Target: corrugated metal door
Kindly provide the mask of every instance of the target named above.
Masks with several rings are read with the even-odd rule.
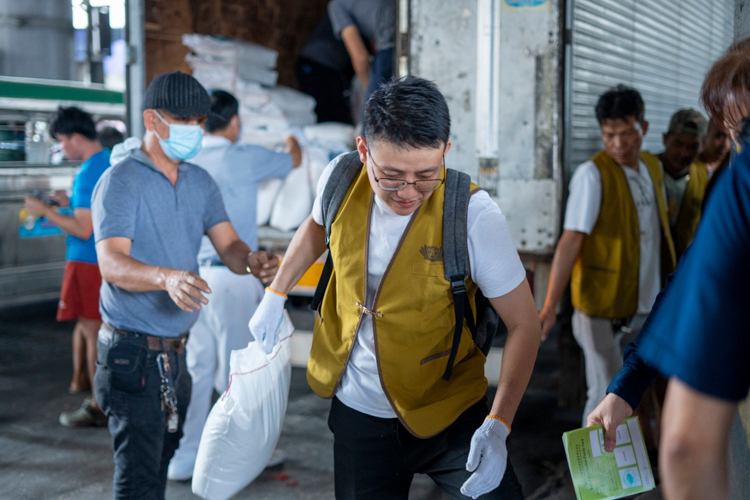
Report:
[[[641,91],[646,107],[646,119],[651,123],[643,148],[657,153],[662,150],[662,133],[666,131],[670,117],[678,108],[699,107],[699,91],[704,75],[714,61],[733,40],[734,0],[572,0],[568,3],[567,26],[570,35],[566,49],[566,117],[565,127],[566,171],[569,175],[574,168],[602,147],[594,107],[600,94],[620,82],[632,86]]]

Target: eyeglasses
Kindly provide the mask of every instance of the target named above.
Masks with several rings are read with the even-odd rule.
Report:
[[[409,185],[413,185],[417,191],[424,192],[432,192],[437,190],[445,182],[445,178],[441,179],[434,179],[418,180],[411,182],[402,179],[388,178],[386,177],[378,178],[375,174],[374,168],[372,168],[373,177],[380,188],[386,191],[401,191]],[[375,162],[368,150],[368,155],[373,165],[382,171],[382,170]]]

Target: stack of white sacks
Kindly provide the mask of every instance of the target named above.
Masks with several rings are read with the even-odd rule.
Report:
[[[265,47],[247,42],[196,34],[183,35],[182,42],[192,51],[185,57],[196,79],[207,89],[223,89],[236,96],[240,103],[240,116],[242,123],[242,143],[259,145],[276,150],[283,150],[288,136],[295,135],[303,148],[303,163],[284,180],[270,180],[261,185],[258,195],[258,226],[269,225],[281,231],[289,231],[297,228],[311,212],[318,180],[326,165],[339,154],[354,149],[355,128],[349,125],[331,122],[318,125],[314,110],[316,102],[311,96],[287,87],[276,85],[278,74],[275,70],[278,53]]]

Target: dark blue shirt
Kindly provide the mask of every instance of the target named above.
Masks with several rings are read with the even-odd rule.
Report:
[[[671,287],[671,283],[675,273],[668,275],[665,288],[661,290],[655,301],[650,314],[643,325],[635,341],[626,347],[624,354],[623,366],[617,373],[607,388],[607,393],[614,393],[626,401],[634,409],[639,405],[643,395],[659,374],[658,370],[645,361],[640,354],[639,345],[642,339],[649,334],[652,327],[652,320],[659,310],[665,295]],[[683,258],[687,254],[687,250],[683,254]]]
[[[690,250],[684,256],[669,288],[652,312],[647,334],[639,336],[637,350],[644,361],[667,377],[675,376],[696,390],[723,399],[737,401],[746,398],[750,385],[750,339],[747,314],[750,295],[748,288],[750,284],[750,147],[746,147],[742,154],[734,159],[731,167],[715,184]]]
[[[148,265],[184,270],[198,274],[197,256],[203,235],[212,227],[228,219],[218,186],[208,172],[190,163],[180,163],[177,181],[175,185],[157,168],[141,150],[135,150],[125,159],[105,172],[94,190],[92,205],[92,214],[96,241],[114,237],[123,237],[132,240],[130,253],[131,257]],[[199,311],[186,312],[178,308],[166,291],[131,292],[103,281],[100,294],[100,310],[104,321],[120,329],[167,337],[177,336],[188,331],[198,318]]]
[[[110,165],[110,150],[105,148],[93,155],[82,164],[80,170],[74,179],[70,201],[71,210],[78,208],[90,209],[93,190],[102,174]],[[69,234],[66,239],[67,247],[66,260],[97,264],[95,245],[95,237],[93,233],[86,241]]]

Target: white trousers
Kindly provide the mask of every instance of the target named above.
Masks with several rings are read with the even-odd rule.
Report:
[[[209,412],[213,389],[222,394],[228,385],[231,351],[246,348],[251,339],[248,324],[263,296],[263,286],[253,275],[236,275],[224,266],[200,266],[199,274],[210,286],[212,293],[207,296],[209,303],[203,306],[198,320],[190,332],[186,350],[187,366],[192,379],[192,392],[183,429],[183,436],[172,461],[193,466],[195,462],[203,428]]]
[[[573,334],[577,342],[584,352],[587,387],[587,399],[583,414],[583,427],[585,427],[587,417],[605,397],[607,387],[616,374],[623,365],[623,355],[625,347],[635,340],[648,314],[639,314],[633,317],[629,325],[630,333],[613,332],[612,320],[590,316],[575,308],[572,319]]]

